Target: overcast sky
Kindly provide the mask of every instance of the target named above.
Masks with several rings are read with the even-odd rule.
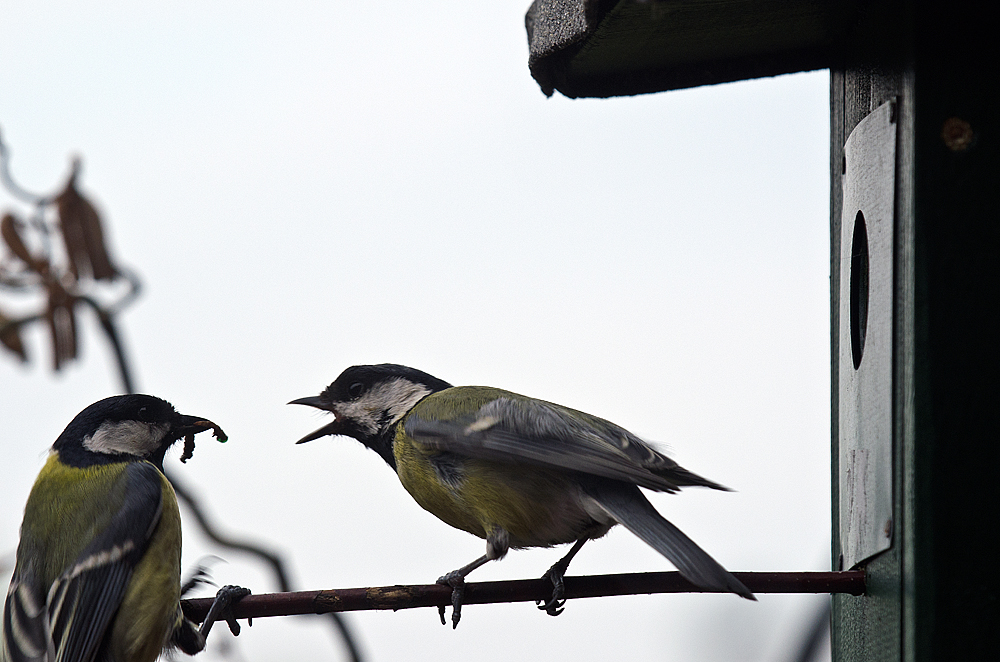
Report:
[[[292,445],[325,421],[317,412],[283,403],[318,392],[350,364],[386,362],[409,364],[456,384],[494,385],[601,415],[664,447],[685,467],[738,490],[650,496],[660,511],[732,571],[829,570],[829,461],[828,74],[819,72],[630,98],[590,100],[546,99],[528,74],[523,16],[529,1],[399,3],[237,2],[0,2],[0,122],[15,177],[24,187],[45,193],[62,186],[72,155],[83,156],[82,188],[101,208],[114,259],[142,275],[144,294],[120,319],[139,388],[222,425],[232,439],[223,446],[202,435],[193,459],[182,467],[173,451],[167,465],[207,499],[213,514],[234,534],[253,535],[288,556],[297,588],[310,589],[427,583],[483,553],[484,541],[449,527],[418,508],[378,456],[345,437]],[[526,604],[467,607],[457,632],[439,625],[433,609],[347,615],[370,659],[780,660],[794,649],[823,598],[762,596],[756,605],[729,595],[673,595],[575,600],[555,619]],[[120,389],[108,349],[92,317],[83,315],[82,359],[54,377],[49,368],[47,340],[39,328],[26,336],[33,361],[25,367],[0,354],[0,437],[4,458],[0,488],[0,556],[9,571],[26,496],[53,440],[81,408]],[[217,628],[202,661],[219,660],[223,643],[247,661],[344,658],[328,628],[314,619],[261,618],[236,641]],[[671,570],[670,564],[623,529],[583,549],[569,574]],[[210,552],[226,557],[215,578],[267,592],[277,588],[264,568],[235,553],[219,551],[186,523],[185,568]],[[537,578],[566,550],[520,550],[473,573],[471,580]],[[0,191],[0,209],[28,210]]]

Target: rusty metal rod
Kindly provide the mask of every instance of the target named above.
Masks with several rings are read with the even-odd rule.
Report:
[[[249,595],[232,608],[237,619],[367,610],[393,610],[451,605],[451,588],[442,585],[430,584],[295,592]],[[592,597],[687,592],[708,592],[683,579],[678,572],[658,572],[589,576],[565,577],[565,597],[570,599]],[[833,572],[741,572],[733,573],[754,593],[846,593],[861,596],[865,591],[865,571]],[[470,583],[466,585],[464,604],[501,603],[546,600],[551,597],[552,585],[546,579]],[[201,622],[211,606],[212,598],[182,600],[185,615],[195,622]]]

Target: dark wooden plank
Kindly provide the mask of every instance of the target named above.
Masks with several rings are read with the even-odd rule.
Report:
[[[645,3],[632,0],[536,0],[526,16],[529,41],[529,68],[545,94],[550,95],[556,90],[569,97],[602,97],[638,94],[782,74],[828,67],[830,48],[858,14],[860,2],[825,2],[821,0],[720,0],[715,2],[654,0]]]

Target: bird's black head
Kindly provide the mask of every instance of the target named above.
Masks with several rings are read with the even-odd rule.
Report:
[[[302,443],[329,435],[345,435],[355,438],[379,453],[392,465],[386,435],[393,425],[427,395],[452,387],[448,383],[416,369],[394,364],[381,364],[349,367],[318,396],[297,399],[289,403],[307,405],[333,413],[336,420],[297,441]]]
[[[72,420],[52,446],[63,462],[76,466],[133,460],[149,460],[161,469],[165,450],[182,437],[186,437],[185,452],[181,459],[186,460],[193,451],[193,435],[210,428],[221,442],[227,438],[218,426],[204,418],[178,414],[170,403],[153,396],[137,394],[107,397],[87,407]]]

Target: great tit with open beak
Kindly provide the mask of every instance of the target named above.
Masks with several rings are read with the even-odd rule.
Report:
[[[570,562],[587,540],[601,537],[616,523],[625,527],[672,562],[686,579],[699,587],[755,599],[750,590],[654,509],[638,487],[670,493],[691,485],[723,490],[727,488],[686,470],[625,429],[590,414],[495,388],[475,386],[455,387],[422,371],[394,364],[349,367],[319,395],[292,401],[334,413],[334,421],[299,440],[300,444],[328,435],[349,435],[380,455],[396,472],[404,488],[425,509],[448,524],[487,540],[485,555],[437,580],[452,587],[453,627],[459,622],[465,576],[488,561],[502,558],[510,548],[544,547],[573,542],[572,549],[543,576],[553,583],[552,597],[538,608],[557,616],[565,605],[563,577]]]
[[[210,429],[223,443],[227,437],[217,425],[203,418],[178,414],[169,402],[147,395],[114,396],[92,404],[77,415],[56,440],[27,500],[15,565],[4,608],[0,659],[4,662],[55,661],[153,662],[166,647],[175,647],[191,655],[201,651],[213,622],[221,617],[235,625],[229,606],[250,592],[242,587],[226,586],[219,590],[208,619],[200,628],[183,616],[180,604],[181,523],[175,493],[162,471],[166,449],[184,437],[183,461],[193,453],[195,434]]]

